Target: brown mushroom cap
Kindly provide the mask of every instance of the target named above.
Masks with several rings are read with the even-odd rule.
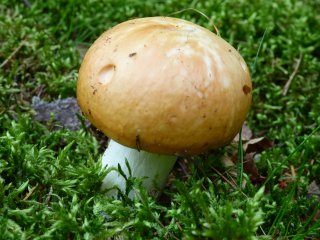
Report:
[[[155,153],[188,155],[200,153],[229,143],[240,129],[245,119],[251,103],[252,93],[252,86],[249,71],[245,62],[238,52],[223,39],[206,29],[187,21],[179,19],[166,17],[152,17],[131,20],[120,24],[103,33],[94,43],[86,54],[80,69],[77,86],[77,94],[78,102],[85,116],[99,129],[112,139],[123,145]]]

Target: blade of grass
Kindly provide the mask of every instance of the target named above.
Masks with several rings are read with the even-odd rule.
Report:
[[[268,28],[266,28],[262,37],[260,41],[259,45],[254,61],[251,65],[251,69],[252,75],[255,73],[257,60],[261,50],[262,46],[263,43],[268,30]]]
[[[265,185],[270,181],[283,165],[287,163],[294,155],[296,153],[301,150],[301,149],[312,136],[320,129],[320,125],[319,125],[306,137],[304,139],[295,149],[292,153],[288,156],[275,168],[274,169],[269,175],[264,184]]]
[[[209,23],[208,22],[209,26],[213,26],[213,27],[215,30],[217,35],[220,36],[219,30],[218,29],[213,22],[212,19],[211,19],[204,13],[203,12],[191,7],[190,8],[186,8],[175,12],[168,15],[169,16],[175,15],[181,13],[185,12],[186,11],[194,11],[202,16],[207,19]]]
[[[296,178],[289,193],[286,198],[284,198],[280,209],[275,219],[272,224],[268,233],[268,235],[274,236],[277,230],[279,224],[283,218],[285,213],[288,208],[289,204],[293,203],[292,202],[293,197],[296,191],[298,184],[298,183],[302,176],[305,169],[303,166],[299,171],[299,173]],[[271,175],[271,177],[270,175],[265,183],[265,186],[267,182],[268,182],[279,169],[281,166],[288,162],[288,160],[292,158],[292,156],[302,148],[310,137],[314,135],[320,128],[320,125],[312,131],[300,144],[279,166],[275,168]],[[306,163],[305,162],[301,164],[303,165],[302,166]]]
[[[313,230],[311,229],[315,229],[320,228],[320,221],[318,221],[310,227],[307,230],[307,227],[311,222],[312,221],[319,210],[320,208],[320,202],[315,208],[313,212],[308,218],[303,226],[299,228],[296,234],[293,238],[293,240],[298,240],[302,238],[306,235],[309,234],[307,233]],[[305,232],[305,234],[302,233]],[[302,235],[304,236],[301,236]]]
[[[243,154],[242,136],[242,129],[241,127],[239,134],[238,152],[238,162],[237,166],[238,170],[237,177],[238,186],[241,192],[243,181],[243,156],[244,152]]]

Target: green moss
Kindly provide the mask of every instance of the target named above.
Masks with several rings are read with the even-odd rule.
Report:
[[[319,181],[320,169],[320,136],[318,128],[320,121],[319,75],[320,71],[320,33],[319,2],[310,0],[260,1],[189,1],[181,0],[159,1],[119,0],[97,1],[15,1],[3,0],[0,7],[0,230],[2,239],[104,239],[108,237],[122,237],[126,239],[198,239],[313,238],[319,238],[320,225],[314,218],[319,208],[319,200],[308,192],[308,187],[312,181]],[[128,187],[136,188],[141,194],[141,198],[133,201],[123,194],[119,200],[107,199],[100,190],[100,183],[106,172],[101,170],[100,159],[103,148],[89,131],[83,129],[73,132],[64,129],[55,131],[33,120],[34,113],[30,107],[32,96],[39,96],[49,101],[59,98],[74,97],[77,75],[83,52],[102,32],[120,22],[131,18],[158,15],[174,16],[190,20],[214,31],[214,26],[218,27],[220,35],[237,48],[250,66],[254,88],[253,104],[247,121],[255,136],[265,136],[275,143],[273,147],[261,153],[256,164],[260,174],[268,178],[262,194],[261,185],[253,185],[245,172],[240,180],[246,183],[244,188],[239,188],[237,178],[228,172],[220,163],[228,148],[220,149],[215,155],[199,156],[188,162],[188,176],[174,172],[176,180],[166,188],[162,198],[153,200],[140,185],[141,180],[129,178]],[[291,177],[288,186],[281,188],[279,182]],[[285,85],[292,77],[292,81],[284,95]],[[238,168],[238,175],[242,172],[242,168]],[[291,176],[294,169],[296,176]]]

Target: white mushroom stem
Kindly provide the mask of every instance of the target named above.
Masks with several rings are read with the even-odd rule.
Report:
[[[117,170],[119,165],[126,176],[129,176],[129,171],[125,161],[128,161],[131,171],[131,176],[136,177],[144,177],[143,186],[150,192],[161,189],[164,186],[168,176],[174,165],[176,160],[176,156],[170,155],[161,155],[134,149],[124,146],[110,139],[108,146],[103,155],[102,162],[103,167],[107,166],[107,168],[114,168],[104,179],[102,185],[102,189],[109,189],[116,186],[122,191],[125,191],[126,181],[124,177]],[[117,192],[116,190],[112,190],[107,193],[110,196],[115,197]],[[134,198],[134,193],[130,192],[129,197]]]

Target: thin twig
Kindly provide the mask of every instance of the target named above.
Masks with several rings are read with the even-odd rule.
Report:
[[[237,189],[237,188],[236,184],[233,183],[229,180],[219,171],[215,168],[213,167],[211,167],[220,177],[230,185],[233,189]]]
[[[210,27],[213,26],[214,30],[215,28],[216,34],[216,35],[220,36],[220,33],[218,29],[213,22],[212,19],[209,18],[206,14],[201,11],[198,10],[194,8],[187,8],[180,10],[173,13],[169,14],[169,16],[174,15],[187,11],[194,11],[196,12],[207,19],[209,21],[209,25]]]
[[[284,96],[286,95],[291,84],[298,71],[299,68],[302,60],[302,53],[300,53],[299,58],[296,63],[294,69],[294,70],[290,76],[283,89],[282,94]]]
[[[293,165],[290,165],[291,173],[292,178],[295,179],[296,177],[296,173],[295,169]]]
[[[185,160],[184,163],[180,162],[182,161],[178,161],[178,163],[184,175],[185,178],[186,176],[186,178],[190,176],[190,174],[187,170],[185,164]],[[184,160],[186,159],[182,159]]]
[[[53,194],[52,195],[53,191],[53,188],[54,187],[50,186],[49,193],[48,192],[45,202],[47,206],[49,202],[51,197]]]
[[[37,184],[32,188],[31,189],[31,190],[27,193],[23,199],[23,201],[26,201],[32,194],[38,186],[38,184]]]
[[[18,47],[2,62],[0,66],[0,68],[4,67],[17,53],[22,47],[25,43],[24,42],[23,40]]]

